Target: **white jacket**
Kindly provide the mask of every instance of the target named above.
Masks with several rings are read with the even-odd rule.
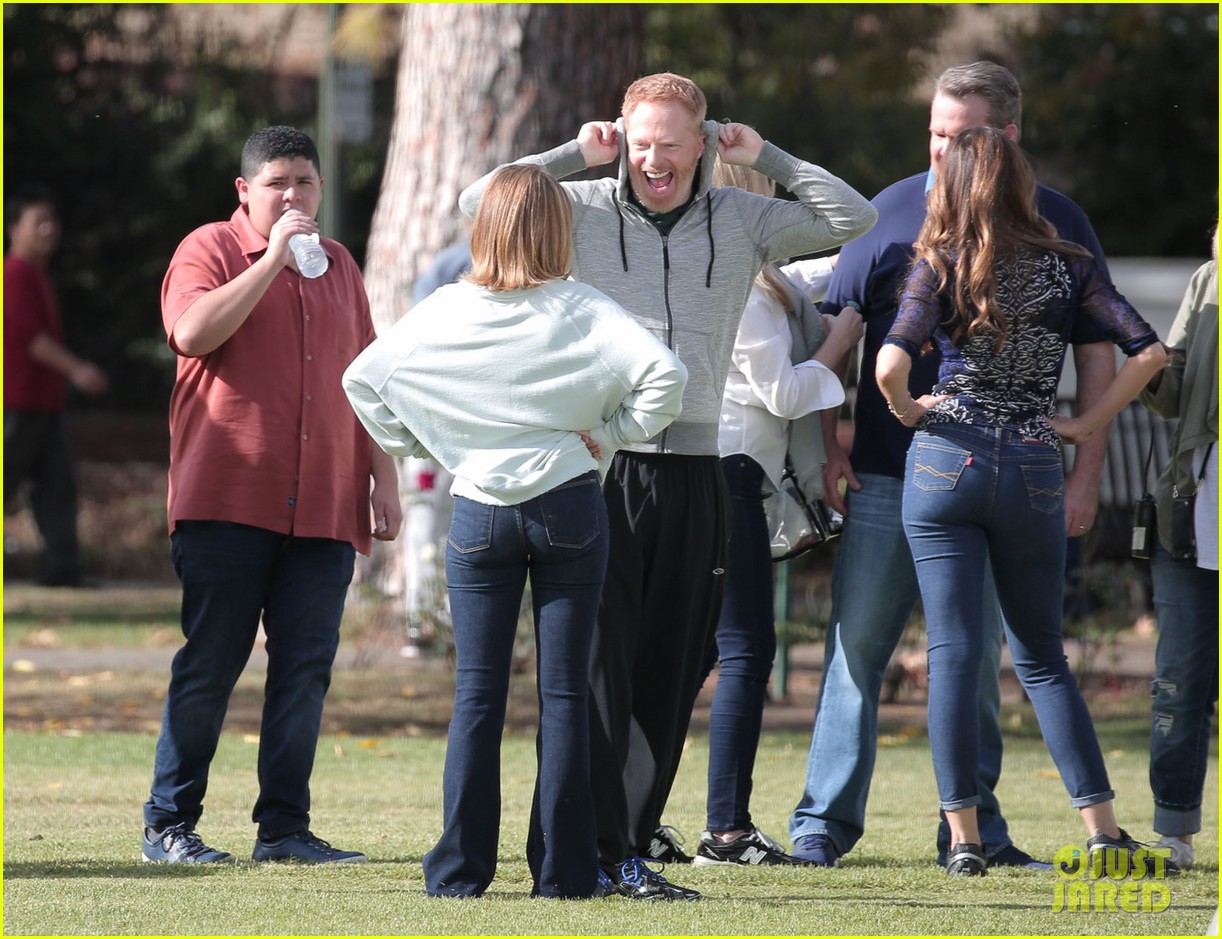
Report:
[[[615,302],[590,286],[570,281],[554,281],[530,290],[492,291],[464,282],[442,287],[416,306],[356,358],[344,375],[344,388],[357,415],[379,447],[395,456],[431,456],[456,477],[450,492],[496,506],[522,503],[597,467],[604,475],[616,450],[653,437],[678,416],[687,372],[674,354],[633,320]],[[593,460],[578,432],[588,430],[602,449],[601,461]]]
[[[718,443],[721,457],[744,453],[759,463],[773,486],[779,488],[789,439],[789,422],[811,412],[841,405],[844,399],[844,389],[835,373],[817,361],[807,360],[794,364],[792,357],[793,336],[787,311],[766,292],[754,286],[739,325],[722,403]],[[801,292],[817,302],[825,294],[832,270],[830,259],[821,258],[785,266],[781,270]]]

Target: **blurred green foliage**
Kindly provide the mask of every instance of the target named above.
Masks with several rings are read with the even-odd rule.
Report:
[[[115,387],[100,401],[73,401],[74,409],[165,410],[174,371],[158,316],[160,283],[175,246],[190,229],[232,213],[239,147],[252,130],[267,123],[288,123],[316,132],[317,89],[314,80],[282,76],[266,63],[239,67],[234,45],[204,40],[181,27],[173,4],[5,4],[4,9],[4,184],[30,180],[57,191],[65,238],[52,270],[59,285],[69,342],[109,370]],[[1211,4],[1049,4],[1036,7],[1022,30],[1012,16],[976,44],[970,57],[990,57],[1014,69],[1025,89],[1024,147],[1032,154],[1043,179],[1075,198],[1089,212],[1108,254],[1203,256],[1216,210],[1218,154],[1218,6]],[[826,166],[868,195],[925,166],[928,100],[940,37],[957,13],[952,4],[647,4],[643,71],[671,70],[690,75],[707,91],[711,117],[749,122],[785,149]],[[394,69],[387,69],[374,85],[374,135],[369,144],[343,145],[339,167],[323,167],[330,184],[343,186],[344,230],[338,234],[361,262],[393,117]],[[278,16],[304,15],[309,5],[283,5]],[[216,5],[216,16],[235,16],[239,6]]]
[[[895,180],[919,171],[927,162],[928,97],[917,88],[925,73],[925,59],[949,17],[946,5],[772,4],[680,4],[653,6],[646,24],[645,71],[672,71],[692,77],[707,94],[710,118],[748,123],[781,148],[829,168],[870,197]]]
[[[1031,17],[999,16],[994,29],[980,32],[971,55],[948,65],[987,57],[1013,70],[1025,92],[1022,142],[1043,181],[1073,197],[1089,215],[1109,256],[1205,256],[1218,204],[1218,6],[1211,4],[1047,4],[997,6],[1028,9]],[[828,167],[868,196],[927,166],[928,110],[941,31],[952,24],[954,4],[678,4],[653,6],[646,23],[645,70],[670,70],[695,78],[709,98],[709,117],[747,122],[783,148]]]
[[[173,382],[174,358],[166,344],[160,316],[160,285],[172,254],[184,235],[200,225],[229,217],[237,204],[234,186],[242,143],[257,127],[283,122],[316,132],[317,82],[237,65],[235,40],[219,40],[180,28],[172,4],[4,4],[4,186],[33,182],[54,191],[63,226],[62,246],[52,263],[69,345],[104,367],[112,378],[112,391],[98,399],[73,398],[73,410],[165,411]],[[376,199],[392,109],[393,79],[385,79],[377,112],[383,120],[375,144],[345,147],[343,172],[335,175],[354,219],[357,236],[344,239],[360,262]]]
[[[1092,219],[1106,252],[1114,256],[1171,256],[1206,257],[1218,203],[1218,6],[1211,4],[1059,4],[1041,6],[1037,29],[1018,38],[1015,48],[1024,90],[1024,147],[1036,157],[1037,170],[1048,183],[1071,194]]]

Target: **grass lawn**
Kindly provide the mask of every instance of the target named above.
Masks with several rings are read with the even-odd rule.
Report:
[[[523,676],[514,681],[503,760],[500,868],[487,897],[477,901],[432,900],[424,896],[421,860],[440,834],[442,766],[452,682],[445,667],[382,667],[363,654],[335,673],[313,780],[315,831],[338,846],[368,852],[369,865],[313,868],[242,863],[221,868],[184,869],[140,862],[140,806],[145,799],[168,670],[140,656],[176,647],[175,589],[69,593],[5,590],[3,874],[5,935],[731,935],[1073,935],[1187,935],[1203,933],[1218,904],[1218,757],[1211,760],[1197,870],[1166,884],[1167,909],[1156,913],[1108,911],[1101,890],[1097,912],[1053,912],[1057,875],[997,869],[981,880],[951,880],[932,863],[937,797],[918,705],[891,712],[881,740],[865,836],[837,869],[667,868],[667,877],[706,894],[697,904],[643,904],[616,897],[586,902],[532,901],[524,850],[526,821],[534,779],[533,684]],[[1016,844],[1049,860],[1059,848],[1085,840],[1026,704],[1006,707],[1006,767],[999,791]],[[211,844],[248,859],[255,831],[248,816],[257,792],[254,771],[262,675],[252,667],[238,684],[215,763],[201,832]],[[1121,821],[1138,839],[1151,837],[1147,763],[1149,715],[1148,683],[1099,684],[1090,701],[1107,757]],[[752,808],[757,825],[782,842],[804,776],[814,675],[793,675],[794,702],[765,712],[766,732],[757,761]],[[686,834],[690,850],[703,825],[708,739],[698,718],[664,820]],[[31,667],[39,646],[70,652],[71,666]],[[138,654],[126,667],[97,665],[98,658],[125,649]],[[376,630],[349,632],[347,642],[379,643]]]
[[[1032,935],[1202,934],[1218,901],[1217,763],[1211,762],[1204,835],[1198,842],[1198,869],[1165,885],[1170,904],[1162,913],[1052,912],[1056,874],[996,869],[980,880],[949,879],[931,862],[936,800],[927,744],[921,733],[890,735],[880,750],[865,837],[838,869],[668,868],[673,880],[705,892],[705,903],[643,904],[616,897],[582,903],[532,900],[523,850],[533,779],[533,736],[513,734],[504,743],[500,869],[487,897],[477,901],[431,900],[424,895],[420,860],[439,834],[444,741],[436,738],[326,736],[321,742],[313,784],[316,832],[340,846],[368,852],[369,865],[313,868],[251,863],[191,870],[141,863],[139,856],[140,805],[146,796],[155,737],[139,733],[68,732],[7,731],[4,738],[4,930],[6,934],[217,935],[497,935],[520,934],[623,935],[807,934]],[[1000,793],[1016,842],[1041,857],[1083,839],[1080,827],[1030,718],[1014,712]],[[201,831],[211,844],[248,858],[254,833],[248,814],[256,793],[254,738],[236,732],[221,739]],[[1136,709],[1100,723],[1121,821],[1139,837],[1150,836],[1143,721]],[[766,734],[758,761],[753,809],[758,825],[781,840],[803,776],[808,738],[802,733]],[[693,735],[665,819],[694,840],[703,825],[707,739]]]

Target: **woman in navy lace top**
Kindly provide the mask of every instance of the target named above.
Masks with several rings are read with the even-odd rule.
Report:
[[[1065,543],[1061,441],[1080,442],[1103,428],[1168,360],[1155,332],[1117,291],[1087,251],[1059,240],[1052,226],[1036,212],[1034,175],[1018,146],[997,128],[979,127],[958,134],[940,168],[896,321],[877,359],[876,378],[896,419],[916,429],[905,473],[903,522],[916,564],[925,609],[929,650],[929,731],[940,798],[953,834],[947,873],[979,876],[987,867],[976,821],[976,690],[982,634],[982,587],[986,562],[991,559],[1016,672],[1032,700],[1046,743],[1088,830],[1088,853],[1118,852],[1134,864],[1147,864],[1146,854],[1116,823],[1110,785],[1091,719],[1064,657],[1061,626]],[[1105,329],[1128,358],[1098,402],[1077,418],[1056,417],[1054,400],[1073,318],[1086,316]],[[932,394],[913,400],[907,388],[912,361],[931,340],[943,353],[939,381]]]

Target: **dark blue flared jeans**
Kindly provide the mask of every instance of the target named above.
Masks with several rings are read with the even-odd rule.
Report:
[[[598,876],[596,829],[589,774],[588,663],[608,554],[606,511],[597,475],[591,472],[526,502],[505,508],[456,497],[447,548],[446,571],[456,650],[456,691],[444,770],[444,831],[423,861],[427,892],[435,896],[479,896],[488,888],[496,871],[501,809],[500,755],[514,643],[524,587],[529,576],[534,611],[539,704],[538,771],[527,851],[536,896],[577,898],[593,896]]]
[[[247,525],[216,521],[181,521],[171,538],[171,557],[183,589],[181,623],[186,642],[174,657],[161,733],[156,750],[151,796],[144,808],[145,825],[160,829],[182,822],[194,825],[201,815],[209,773],[231,692],[249,659],[262,618],[268,661],[258,758],[259,795],[252,814],[261,837],[269,839],[309,828],[310,783],[325,696],[329,687],[346,593],[353,574],[355,551],[351,544],[330,539],[298,538]]]

